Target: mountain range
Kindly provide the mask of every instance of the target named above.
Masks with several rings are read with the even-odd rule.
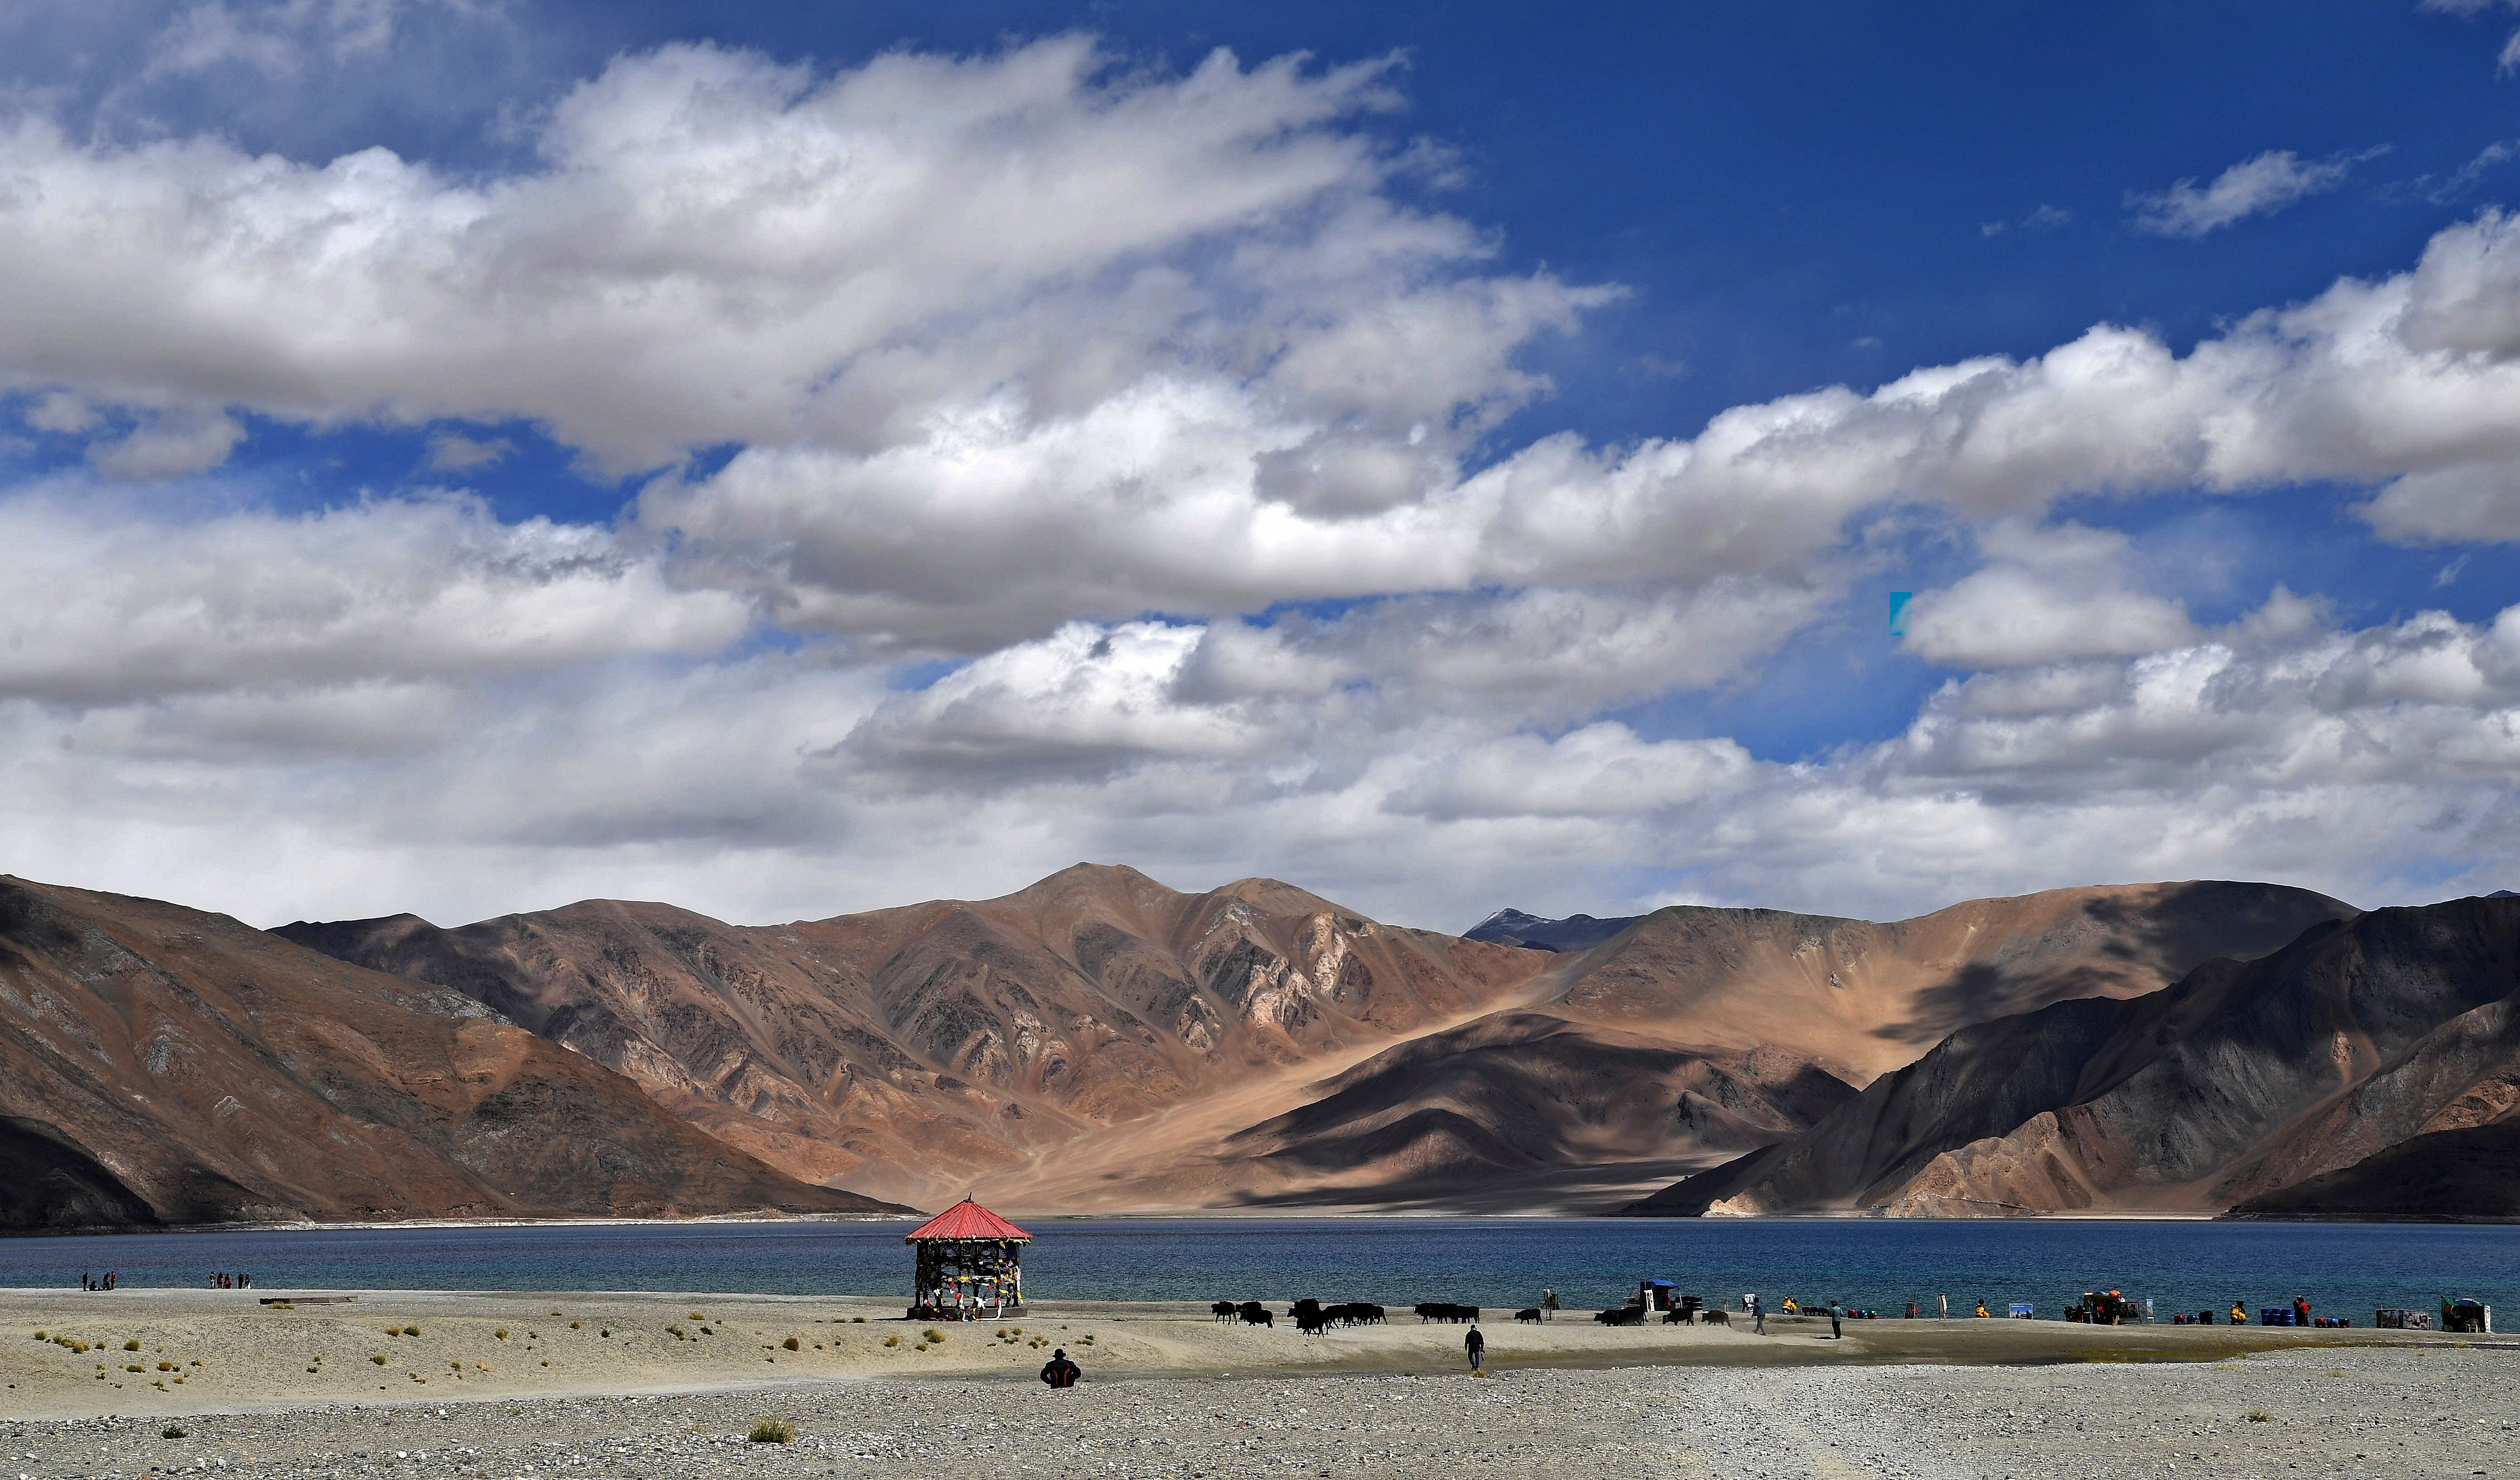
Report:
[[[1913,1064],[1883,1076],[1800,1134],[1681,1182],[1627,1209],[1643,1215],[1865,1211],[1910,1214],[2237,1210],[2242,1217],[2365,1215],[2425,1204],[2397,1194],[2474,1155],[2511,1156],[2511,1116],[2520,1106],[2520,899],[2501,897],[2377,911],[2313,927],[2283,949],[2254,961],[2209,961],[2169,989],[2130,1001],[2074,1000],[1958,1029]],[[2433,1212],[2501,1217],[2495,1207],[2444,1186]]]
[[[791,1213],[883,1212],[878,1200],[791,1179],[656,1105],[629,1080],[500,1016],[466,995],[357,967],[219,916],[149,901],[0,878],[0,1229],[167,1225],[271,1219],[380,1220],[465,1217],[658,1216],[746,1208]]]
[[[2283,885],[2207,882],[2106,886],[1973,901],[1898,922],[1680,905],[1626,919],[1554,920],[1505,910],[1462,936],[1392,926],[1285,883],[1254,878],[1186,894],[1124,867],[1079,865],[998,900],[941,901],[787,924],[736,926],[664,904],[599,900],[445,928],[409,915],[256,929],[176,906],[7,880],[0,954],[0,1165],[22,1171],[0,1208],[8,1226],[636,1212],[873,1212],[976,1194],[1018,1212],[1396,1208],[1460,1211],[1989,1212],[2249,1205],[2247,1216],[2317,1216],[2317,1201],[2266,1200],[2429,1136],[2491,1126],[2483,1084],[2500,1019],[2462,1017],[2501,999],[2421,998],[2409,964],[2330,1082],[2303,1072],[2252,1099],[2256,1119],[2185,1160],[2119,1175],[2147,1116],[2182,1125],[2221,1085],[2212,1065],[2287,1054],[2341,1023],[2318,1016],[2267,1044],[2216,1027],[2322,991],[2318,941],[2360,938],[2391,917]],[[2196,1036],[2209,1068],[2181,1075],[2135,1060]],[[2422,1079],[2421,1115],[2389,1098]],[[2389,1066],[2451,1025],[2415,1066]]]

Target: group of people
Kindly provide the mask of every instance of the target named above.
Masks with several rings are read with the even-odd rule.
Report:
[[[2313,1318],[2310,1301],[2297,1296],[2290,1306],[2290,1323],[2297,1326],[2318,1326],[2343,1325],[2350,1323],[2331,1318]],[[2213,1324],[2216,1321],[2215,1313],[2209,1309],[2190,1315],[2174,1315],[2174,1324]],[[2228,1323],[2233,1325],[2244,1325],[2251,1323],[2245,1303],[2235,1299],[2228,1310]],[[2263,1324],[2282,1323],[2277,1318],[2284,1314],[2283,1307],[2272,1307],[2260,1319]]]
[[[205,1277],[209,1287],[223,1289],[243,1289],[251,1287],[251,1278],[248,1274],[212,1272]],[[109,1271],[100,1276],[83,1271],[80,1278],[83,1290],[94,1291],[108,1291],[115,1289],[118,1283],[118,1272]]]

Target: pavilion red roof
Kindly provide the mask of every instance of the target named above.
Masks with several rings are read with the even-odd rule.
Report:
[[[1029,1242],[1032,1235],[968,1197],[905,1236],[905,1243],[929,1239],[968,1239]]]

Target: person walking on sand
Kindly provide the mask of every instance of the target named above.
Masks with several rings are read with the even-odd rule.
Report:
[[[1845,1313],[1841,1302],[1833,1298],[1826,1310],[1832,1325],[1832,1339],[1842,1339],[1842,1323]]]
[[[1073,1386],[1081,1375],[1081,1370],[1067,1356],[1063,1348],[1054,1350],[1054,1356],[1041,1370],[1041,1380],[1056,1389],[1065,1389]]]
[[[1474,1374],[1482,1369],[1485,1346],[1484,1336],[1473,1323],[1464,1337],[1464,1346],[1470,1369]]]
[[[1750,1311],[1754,1320],[1754,1334],[1765,1335],[1765,1316],[1762,1298],[1755,1293],[1750,1296]]]

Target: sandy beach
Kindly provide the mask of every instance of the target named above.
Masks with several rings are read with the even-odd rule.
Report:
[[[2520,1371],[2520,1343],[2416,1333],[1949,1321],[1850,1323],[1841,1342],[1819,1321],[1770,1320],[1770,1329],[1487,1323],[1490,1376],[1466,1374],[1460,1326],[1400,1320],[1321,1336],[1215,1324],[1200,1306],[1042,1303],[1017,1320],[959,1325],[902,1322],[896,1303],[845,1298],[367,1292],[342,1305],[261,1306],[265,1291],[0,1292],[0,1476],[136,1476],[157,1473],[519,1476],[801,1475],[1216,1475],[1266,1471],[1537,1474],[2004,1476],[2178,1474],[2503,1475],[2520,1449],[2507,1397]],[[1034,1376],[1055,1344],[1085,1368],[1082,1386],[1053,1393]],[[748,1444],[747,1429],[765,1416],[793,1424],[792,1444]]]

